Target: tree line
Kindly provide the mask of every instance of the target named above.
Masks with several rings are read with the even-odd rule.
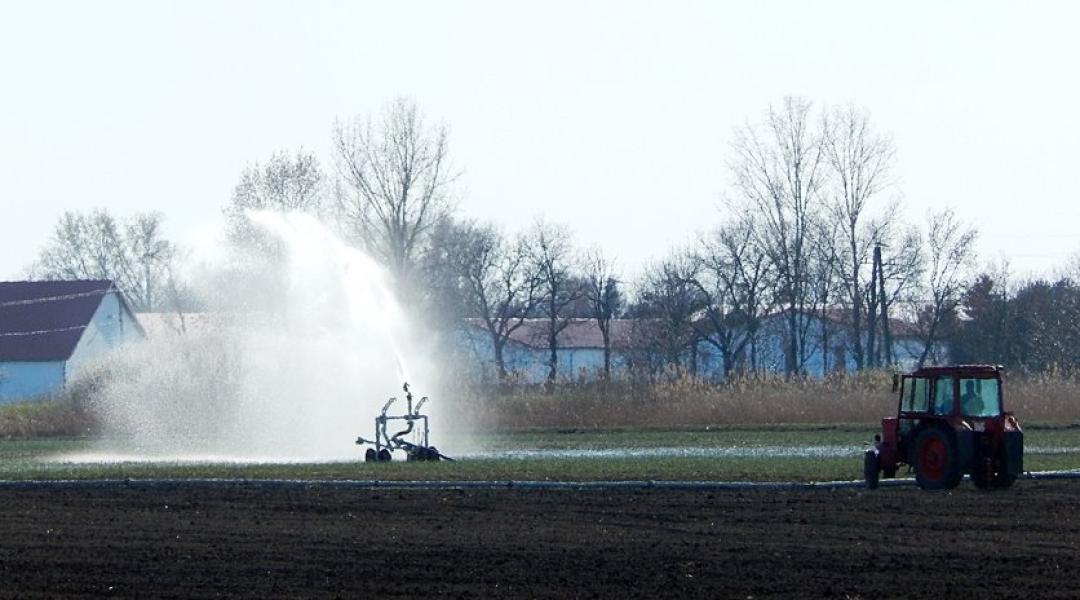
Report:
[[[718,226],[648,265],[641,275],[629,281],[615,259],[599,249],[580,249],[569,226],[540,219],[524,230],[510,235],[497,225],[461,216],[453,200],[459,173],[450,160],[448,128],[428,122],[414,102],[399,98],[377,114],[336,122],[332,132],[332,168],[327,172],[313,152],[280,151],[244,169],[223,210],[233,240],[257,245],[261,236],[244,215],[249,208],[313,213],[386,267],[401,294],[418,299],[429,325],[451,331],[466,318],[477,320],[490,344],[500,378],[510,377],[504,353],[512,335],[530,319],[541,319],[548,355],[548,381],[559,378],[558,335],[575,319],[594,320],[604,342],[603,377],[611,377],[613,358],[612,322],[625,317],[643,325],[636,333],[643,354],[630,361],[651,373],[695,374],[697,349],[703,345],[720,355],[725,375],[758,370],[756,346],[764,318],[778,318],[783,324],[783,370],[790,375],[805,374],[812,354],[825,366],[841,338],[857,370],[894,365],[892,323],[907,321],[920,338],[919,365],[951,359],[1002,362],[1032,369],[1078,365],[1078,293],[1074,278],[1007,286],[999,278],[975,273],[975,229],[949,208],[931,212],[915,224],[902,217],[895,175],[897,152],[891,136],[876,129],[867,111],[853,105],[817,107],[803,98],[786,98],[758,119],[736,127],[726,165],[731,183],[725,193]],[[138,310],[171,310],[185,301],[174,267],[181,251],[162,235],[162,214],[148,213],[121,220],[101,210],[65,213],[29,273],[37,278],[107,278],[116,280]]]

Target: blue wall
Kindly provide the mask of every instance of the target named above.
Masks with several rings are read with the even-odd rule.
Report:
[[[61,388],[64,382],[64,361],[55,362],[12,362],[0,363],[0,403],[9,404],[49,394]]]
[[[486,331],[475,327],[467,327],[454,333],[454,343],[465,350],[459,356],[470,376],[487,381],[497,381],[498,374],[491,337]],[[546,381],[549,369],[550,351],[546,348],[529,347],[514,341],[508,341],[504,347],[503,356],[506,369],[511,375],[512,380],[524,383],[542,383]],[[598,378],[603,372],[604,357],[603,348],[559,348],[557,352],[558,360],[557,375],[561,380],[582,378],[589,379]],[[614,350],[611,357],[613,373],[625,370],[625,360]]]
[[[104,355],[127,341],[142,339],[142,334],[130,312],[126,309],[115,292],[105,296],[84,331],[70,358],[66,361],[42,362],[0,362],[0,403],[15,403],[59,392],[70,379],[75,376],[89,362]]]
[[[821,349],[822,332],[820,318],[805,316],[807,344],[802,371],[811,376],[819,376],[838,370],[855,372],[856,364],[851,352],[852,342],[850,334],[841,326],[830,323],[828,329],[828,355],[823,357]],[[497,375],[490,334],[473,326],[455,332],[454,341],[462,368],[472,377],[486,381],[496,381]],[[543,383],[547,378],[549,351],[545,348],[531,347],[509,340],[504,349],[504,360],[513,380],[525,383]],[[785,354],[786,322],[776,317],[763,320],[757,335],[754,365],[761,371],[783,373],[785,369]],[[558,375],[560,379],[599,378],[603,368],[603,350],[599,348],[563,348],[558,350]],[[719,382],[724,378],[723,361],[717,350],[707,342],[699,341],[697,348],[697,375]],[[919,340],[898,336],[893,339],[895,367],[906,372],[913,369],[923,346]],[[615,377],[626,376],[627,356],[617,350],[612,352],[612,370]],[[944,355],[943,345],[939,343],[939,351]]]

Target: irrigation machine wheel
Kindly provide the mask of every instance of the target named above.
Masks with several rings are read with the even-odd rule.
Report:
[[[427,453],[427,460],[434,461],[436,462],[440,460],[440,454],[436,447],[432,446],[432,447],[427,448],[426,455]]]
[[[877,489],[879,483],[880,467],[880,460],[878,454],[872,450],[867,450],[864,455],[864,476],[867,488],[872,490]]]
[[[955,434],[943,428],[931,426],[920,431],[915,438],[915,466],[916,482],[922,490],[939,490],[952,489],[958,485],[963,475],[959,467]]]
[[[389,450],[385,448],[379,450],[377,454],[377,458],[379,462],[387,462],[391,461],[391,455]]]
[[[378,459],[377,454],[374,448],[368,448],[365,452],[365,462],[374,462]]]

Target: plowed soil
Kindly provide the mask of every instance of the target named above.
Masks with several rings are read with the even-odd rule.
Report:
[[[234,484],[66,484],[41,487],[0,486],[0,596],[25,598],[69,596],[208,597],[682,597],[1075,597],[1080,594],[1080,514],[1076,509],[1080,481],[1021,481],[1010,491],[979,493],[966,484],[951,493],[923,493],[913,489],[695,492],[670,490],[375,490],[326,485]]]

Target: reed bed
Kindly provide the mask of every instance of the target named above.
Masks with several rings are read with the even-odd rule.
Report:
[[[541,386],[474,386],[459,405],[477,429],[515,430],[541,428],[672,428],[738,425],[874,423],[896,410],[896,395],[892,391],[892,373],[879,371],[832,375],[822,379],[766,375],[747,377],[720,384],[685,378],[646,385],[619,382],[561,383],[548,390]],[[1058,425],[1080,425],[1080,375],[1060,372],[1007,377],[1005,405],[1025,422]]]
[[[97,431],[97,421],[93,415],[83,407],[61,399],[49,399],[0,407],[0,439],[26,439],[56,437],[77,437],[91,434]]]
[[[646,385],[623,382],[565,382],[548,389],[543,386],[516,385],[452,385],[452,414],[441,415],[459,429],[497,431],[539,429],[667,429],[718,426],[876,424],[881,417],[895,412],[897,398],[891,390],[891,373],[881,371],[834,375],[821,379],[760,375],[718,384],[686,377]],[[100,388],[100,380],[82,381],[55,398],[0,407],[0,439],[22,439],[95,435],[100,432],[99,421],[87,400]],[[1017,414],[1024,423],[1080,427],[1080,372],[1052,371],[1008,376],[1005,388],[1005,407]]]

